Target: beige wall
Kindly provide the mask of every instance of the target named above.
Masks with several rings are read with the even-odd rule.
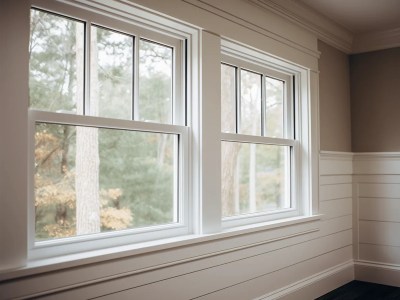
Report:
[[[351,107],[352,129],[352,151],[357,152],[387,152],[400,151],[400,47],[386,50],[354,55],[350,56],[351,76],[351,96],[352,102]]]
[[[350,106],[349,65],[348,56],[344,53],[318,40],[318,49],[321,53],[319,64],[320,76],[319,80],[320,114],[320,149],[327,151],[351,151],[351,129]]]

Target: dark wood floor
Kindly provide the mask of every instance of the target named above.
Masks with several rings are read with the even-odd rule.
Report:
[[[400,288],[396,287],[377,284],[359,281],[353,281],[320,297],[315,300],[373,300],[377,299],[382,300],[400,300]]]

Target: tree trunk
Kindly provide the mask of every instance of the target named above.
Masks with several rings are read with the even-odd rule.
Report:
[[[99,188],[99,162],[98,129],[89,127],[78,127],[76,129],[76,176],[75,180],[76,194],[76,225],[77,235],[96,233],[100,232],[100,211]],[[97,59],[97,37],[95,29],[92,31],[91,48],[91,55],[90,68],[91,72],[90,83],[91,90],[90,103],[90,111],[92,115],[97,115],[98,107],[98,82]],[[78,91],[77,108],[78,112],[84,111],[82,98],[83,96],[83,73],[79,71],[79,66],[83,65],[83,43],[82,45],[83,37],[77,32],[77,81]]]

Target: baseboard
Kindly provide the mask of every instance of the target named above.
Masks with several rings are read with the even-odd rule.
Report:
[[[400,265],[386,264],[377,262],[361,261],[355,261],[354,265],[355,271],[355,279],[357,280],[370,282],[400,287]]]
[[[354,262],[351,260],[323,271],[277,290],[257,298],[257,300],[283,300],[314,299],[353,280],[354,280]]]

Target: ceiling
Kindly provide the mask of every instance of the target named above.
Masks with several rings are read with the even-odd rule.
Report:
[[[336,23],[344,27],[355,34],[362,34],[381,31],[385,31],[400,28],[400,0],[300,0],[301,2],[327,17]]]

